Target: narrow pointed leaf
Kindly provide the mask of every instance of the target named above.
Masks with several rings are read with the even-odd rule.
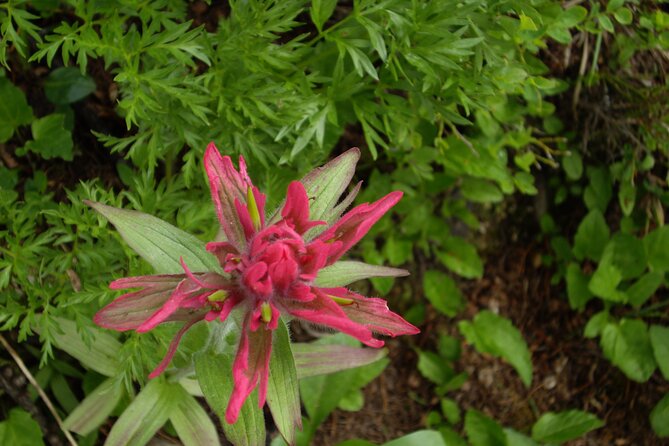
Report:
[[[373,265],[357,261],[339,261],[320,270],[314,284],[320,287],[330,287],[345,286],[356,281],[376,277],[399,277],[409,275],[408,271],[402,269]]]
[[[174,392],[171,385],[159,380],[152,380],[144,387],[115,423],[106,441],[104,446],[142,446],[148,443],[167,420],[175,406]]]
[[[95,327],[87,327],[85,331],[91,342],[85,342],[82,336],[83,332],[79,331],[75,322],[64,318],[52,316],[52,320],[56,322],[59,330],[53,330],[49,333],[53,340],[54,345],[77,359],[86,367],[103,375],[111,377],[116,375],[119,366],[118,355],[121,345],[114,337]],[[37,316],[35,330],[40,334],[39,317]]]
[[[197,377],[203,392],[208,403],[220,419],[226,436],[230,442],[237,446],[264,446],[266,436],[263,412],[257,407],[257,388],[247,399],[242,407],[237,422],[231,425],[225,421],[225,415],[229,399],[233,389],[232,372],[233,358],[229,355],[204,352],[195,356],[195,368]]]
[[[559,444],[579,437],[592,430],[597,429],[603,426],[604,422],[594,415],[589,413],[578,410],[569,410],[557,413],[549,412],[542,415],[532,428],[532,438],[537,441],[544,443],[555,443]]]
[[[194,397],[190,395],[184,388],[177,390],[177,396],[175,406],[169,418],[184,446],[212,446],[219,445],[220,443],[216,427],[207,413]]]
[[[114,225],[128,245],[150,264],[151,264],[158,274],[175,274],[182,273],[183,269],[180,263],[181,257],[185,263],[193,272],[212,271],[219,271],[220,267],[215,257],[206,251],[204,242],[160,219],[140,212],[116,208],[98,203],[88,202],[88,204],[105,217]]]
[[[274,333],[274,339],[270,364],[270,369],[267,398],[267,402],[278,430],[289,445],[295,444],[296,428],[301,430],[301,412],[297,371],[291,348],[289,334],[285,323],[281,322]]]
[[[370,364],[379,360],[387,355],[387,349],[378,349],[362,348],[345,345],[301,343],[293,343],[292,347],[294,355],[298,378],[300,379],[308,377],[333,373]]]
[[[122,396],[123,392],[119,381],[112,378],[105,381],[90,393],[69,415],[63,422],[65,428],[83,436],[87,435],[97,429],[110,415],[115,408]]]

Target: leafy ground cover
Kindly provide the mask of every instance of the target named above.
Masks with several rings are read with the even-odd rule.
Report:
[[[4,348],[0,361],[0,444],[143,444],[155,437],[173,443],[202,444],[226,437],[240,444],[258,444],[263,425],[273,446],[292,438],[281,417],[257,411],[235,427],[221,416],[231,389],[213,384],[210,364],[228,364],[208,348],[218,326],[200,324],[185,338],[164,378],[147,380],[176,330],[166,326],[148,334],[103,332],[91,322],[93,315],[117,296],[107,285],[122,276],[154,274],[150,262],[134,253],[111,225],[83,202],[87,200],[155,215],[204,241],[215,240],[218,231],[201,159],[210,140],[229,155],[244,155],[255,183],[268,194],[268,209],[278,208],[289,182],[355,146],[362,150],[354,181],[365,181],[356,203],[370,202],[398,189],[405,197],[363,240],[352,257],[409,270],[410,277],[373,279],[351,285],[360,294],[385,296],[393,309],[422,330],[418,336],[388,340],[387,356],[370,354],[349,370],[315,369],[308,359],[319,348],[338,353],[355,347],[351,340],[308,324],[290,324],[304,426],[295,444],[387,445],[664,444],[669,433],[669,341],[666,282],[669,235],[664,215],[667,204],[666,50],[669,45],[669,16],[664,2],[622,1],[581,2],[533,1],[290,1],[282,2],[105,2],[11,1],[0,5],[0,324]],[[44,396],[25,378],[33,375]]]

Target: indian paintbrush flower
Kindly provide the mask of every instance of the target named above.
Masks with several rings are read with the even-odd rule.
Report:
[[[204,162],[218,218],[226,240],[207,243],[206,249],[218,259],[222,271],[191,271],[182,258],[183,274],[130,277],[112,281],[111,289],[141,288],[119,297],[96,314],[95,321],[100,326],[120,331],[131,330],[146,332],[165,322],[182,321],[183,325],[172,341],[165,357],[149,376],[156,377],[167,368],[184,333],[198,321],[226,321],[233,311],[239,312],[242,321],[238,347],[233,365],[234,386],[226,412],[226,422],[235,423],[244,402],[254,389],[258,387],[258,403],[261,408],[266,400],[273,331],[277,328],[280,318],[302,320],[332,328],[354,337],[370,347],[382,347],[384,342],[374,337],[374,332],[391,336],[418,333],[418,329],[390,310],[384,300],[362,296],[342,287],[320,287],[315,284],[320,271],[332,265],[365,235],[373,225],[400,200],[402,192],[393,192],[373,203],[361,204],[340,217],[341,212],[354,198],[359,186],[336,208],[331,203],[330,222],[310,219],[310,211],[321,203],[311,203],[305,187],[310,177],[289,184],[284,205],[274,216],[265,213],[266,197],[253,184],[248,176],[244,159],[240,157],[237,171],[229,156],[221,156],[212,142],[205,151]],[[347,155],[358,157],[357,148]]]

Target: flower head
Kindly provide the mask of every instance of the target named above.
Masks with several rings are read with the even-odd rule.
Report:
[[[288,187],[285,203],[277,215],[267,215],[265,211],[265,196],[251,182],[242,156],[237,170],[228,156],[222,157],[212,142],[206,150],[204,161],[218,218],[226,240],[207,243],[206,249],[218,259],[222,271],[191,271],[182,258],[183,275],[160,275],[124,278],[111,282],[111,289],[141,288],[137,291],[122,295],[96,314],[95,321],[100,326],[121,331],[134,329],[138,332],[146,332],[165,322],[180,321],[185,322],[170,345],[166,356],[149,376],[156,377],[167,368],[184,333],[197,321],[227,321],[232,311],[239,311],[242,322],[239,344],[233,365],[234,388],[226,412],[226,422],[234,423],[244,402],[254,388],[258,387],[258,403],[261,408],[266,399],[273,330],[277,328],[280,317],[302,320],[336,329],[352,336],[371,347],[382,347],[384,342],[374,337],[374,332],[392,336],[417,333],[418,329],[390,310],[384,300],[362,296],[342,287],[320,287],[315,284],[320,271],[332,265],[368,232],[372,225],[400,200],[402,192],[393,192],[375,202],[359,205],[332,223],[310,219],[310,208],[314,208],[305,188],[313,177],[307,176],[302,182],[294,181]],[[331,206],[330,217],[336,216],[338,208]],[[343,201],[344,207],[353,200],[353,195]]]

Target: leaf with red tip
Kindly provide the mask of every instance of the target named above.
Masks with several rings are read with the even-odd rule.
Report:
[[[300,379],[312,376],[324,375],[333,373],[370,364],[386,356],[388,352],[386,348],[380,349],[362,348],[345,345],[327,344],[299,343],[292,343],[292,349],[293,349],[298,378]]]

